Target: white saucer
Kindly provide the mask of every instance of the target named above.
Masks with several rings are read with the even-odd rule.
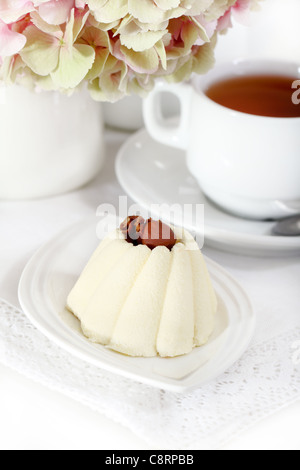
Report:
[[[127,140],[120,150],[116,163],[116,171],[119,182],[128,195],[143,208],[149,210],[151,205],[155,204],[160,205],[164,203],[171,205],[179,203],[180,205],[205,204],[205,243],[210,246],[232,252],[245,254],[253,256],[277,256],[300,255],[300,237],[277,237],[270,235],[274,223],[248,220],[239,218],[222,211],[205,197],[194,178],[187,169],[184,152],[158,143],[151,138],[144,128]],[[195,226],[191,212],[185,212],[185,227],[191,231],[199,231],[199,227]],[[163,212],[156,214],[152,211],[153,215],[159,216],[167,222],[171,222],[168,218],[168,214]]]
[[[63,232],[36,253],[25,269],[19,284],[19,299],[24,312],[35,326],[50,339],[75,356],[108,371],[157,387],[178,392],[184,392],[212,380],[229,368],[241,356],[248,346],[255,328],[255,316],[246,294],[232,277],[214,262],[207,260],[208,267],[219,299],[219,306],[215,330],[207,345],[196,349],[189,355],[171,359],[153,358],[134,358],[119,354],[104,347],[90,342],[82,333],[79,322],[65,307],[67,297],[79,275],[99,242],[96,236],[96,221],[89,219],[72,226]]]

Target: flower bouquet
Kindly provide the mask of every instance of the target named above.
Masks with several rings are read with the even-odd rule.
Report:
[[[245,23],[249,11],[260,0],[56,0],[1,0],[0,9],[0,79],[6,83],[13,83],[23,85],[35,90],[56,90],[69,93],[86,83],[91,95],[95,100],[115,102],[126,95],[137,94],[143,95],[152,89],[156,78],[163,78],[170,82],[178,82],[189,78],[192,73],[205,73],[214,65],[214,49],[218,35],[230,28],[232,15]]]

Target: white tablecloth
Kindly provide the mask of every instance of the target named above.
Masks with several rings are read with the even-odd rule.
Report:
[[[101,203],[109,202],[118,206],[118,197],[124,193],[117,181],[114,170],[114,158],[119,147],[126,137],[126,135],[109,131],[107,135],[107,159],[105,167],[97,179],[81,190],[65,195],[45,200],[27,202],[0,202],[0,250],[0,296],[12,304],[18,306],[17,290],[19,278],[27,262],[36,250],[62,229],[86,216],[93,214]],[[285,334],[282,338],[290,338],[293,343],[284,345],[288,360],[296,359],[292,348],[298,333],[300,342],[300,321],[299,317],[300,295],[299,285],[300,275],[300,258],[278,259],[262,259],[237,256],[206,248],[205,253],[230,271],[239,281],[247,291],[259,316],[259,328],[251,348],[261,348],[263,343],[277,347],[273,339]],[[277,447],[287,447],[296,445],[294,430],[294,413],[300,414],[300,404],[293,404],[293,414],[289,411],[284,415],[278,414],[269,425],[279,440],[273,440]],[[128,437],[122,427],[118,428],[106,425],[111,433],[112,448],[121,448]],[[11,410],[16,399],[21,403],[25,400],[22,389],[12,397],[6,388],[2,386],[2,394],[7,393],[5,398]],[[132,435],[131,448],[142,446],[140,440]],[[261,445],[271,446],[267,435],[261,436]],[[255,427],[257,436],[264,433],[264,424]],[[280,406],[284,406],[284,396],[279,407],[269,407],[271,412],[279,411]],[[2,421],[0,436],[2,431],[5,442],[5,427],[10,425]],[[21,423],[20,433],[25,433],[29,423]],[[280,438],[278,433],[283,422],[286,428]],[[282,390],[277,390],[274,382],[274,394],[283,394]],[[55,437],[48,444],[57,448]],[[7,374],[10,381],[12,376],[3,368],[3,374]],[[249,430],[249,443],[254,440]],[[295,366],[295,374],[299,374],[299,367]],[[34,403],[29,404],[34,415]],[[228,434],[230,441],[230,429],[225,430]],[[257,415],[257,422],[263,416]],[[75,443],[78,437],[74,432]],[[56,396],[57,404],[61,398]],[[24,407],[28,406],[28,398]],[[87,433],[93,432],[87,428]],[[21,442],[20,437],[15,442]],[[235,438],[237,447],[239,441]],[[83,441],[78,440],[78,446]],[[150,438],[147,445],[151,445]],[[11,448],[15,447],[11,441]],[[31,430],[32,437],[35,431]],[[267,369],[264,376],[268,375]],[[259,446],[258,441],[254,445]],[[103,448],[99,442],[99,448]],[[40,434],[38,429],[36,435]]]

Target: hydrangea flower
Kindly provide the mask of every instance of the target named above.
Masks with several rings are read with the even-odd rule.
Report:
[[[153,87],[155,79],[160,78],[173,82],[187,79],[193,72],[204,73],[214,65],[214,49],[218,33],[231,26],[232,15],[244,23],[250,10],[259,0],[59,0],[1,0],[0,11],[0,78],[5,81],[48,90],[60,90],[68,93],[86,83],[93,98],[102,101],[117,101],[125,95],[133,93],[145,94]]]

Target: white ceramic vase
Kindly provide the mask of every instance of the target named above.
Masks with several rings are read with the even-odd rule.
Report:
[[[143,123],[142,100],[139,96],[132,96],[126,97],[115,103],[111,103],[107,102],[103,103],[103,107],[104,119],[106,125],[110,127],[118,130],[125,131],[129,132],[137,130],[143,127],[144,123]]]
[[[141,97],[134,95],[123,98],[123,99],[118,102],[114,103],[104,103],[103,106],[104,118],[106,125],[114,129],[129,132],[136,131],[144,127],[143,108],[143,101]],[[179,101],[174,100],[174,96],[167,94],[164,95],[162,103],[162,110],[164,114],[164,117],[171,117],[180,113]]]
[[[104,149],[103,126],[101,106],[90,98],[86,90],[75,93],[69,97],[56,92],[48,92],[34,93],[22,87],[13,86],[1,89],[0,100],[0,199],[29,199],[53,196],[71,191],[82,186],[95,177],[100,170],[104,160]]]

